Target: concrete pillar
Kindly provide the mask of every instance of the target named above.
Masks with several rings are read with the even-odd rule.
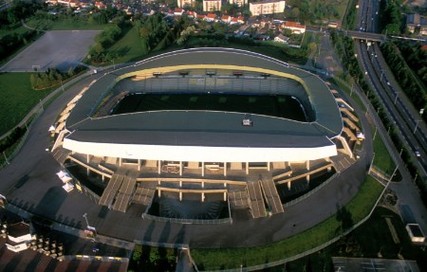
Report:
[[[156,190],[158,191],[158,197],[161,197],[161,190],[160,189]]]
[[[141,169],[141,161],[142,160],[138,159],[138,171],[142,170]]]
[[[158,160],[158,173],[160,176],[161,172],[161,162],[162,161]]]
[[[228,183],[224,182],[224,188],[226,188],[227,184]]]
[[[180,190],[179,195],[179,200],[182,201],[182,192]]]
[[[269,172],[271,168],[270,167],[270,162],[267,162],[267,169]]]
[[[246,164],[246,175],[250,174],[249,173],[249,163],[248,162],[244,163]]]
[[[122,158],[119,158],[119,166],[122,166]]]
[[[202,192],[201,197],[201,202],[204,202],[205,198],[205,194],[206,193]]]
[[[306,178],[308,185],[310,181],[310,175],[307,175]]]
[[[308,159],[306,162],[306,169],[309,170],[310,170],[310,162]]]
[[[180,180],[179,183],[179,187],[182,187],[182,180]]]
[[[158,184],[160,187],[161,183],[161,180],[159,178],[158,180]]]
[[[291,188],[291,182],[287,182],[288,189],[290,190]]]
[[[105,176],[103,174],[102,176],[102,180],[104,183],[105,179]]]
[[[228,163],[224,162],[224,177],[226,177],[227,173],[227,164]]]
[[[227,201],[227,194],[228,193],[224,192],[224,199],[223,200],[224,202]]]
[[[201,182],[201,187],[204,188],[204,181]]]
[[[183,170],[183,165],[181,160],[179,164],[180,170],[180,176],[182,176]]]
[[[205,168],[204,163],[203,161],[202,163],[202,177],[204,177]]]
[[[90,159],[90,155],[88,154],[86,155],[87,159],[87,164],[89,164]]]
[[[86,168],[87,172],[87,176],[89,176],[90,172],[90,171],[89,167]]]
[[[289,160],[288,165],[289,163],[289,167],[291,167],[291,162]]]

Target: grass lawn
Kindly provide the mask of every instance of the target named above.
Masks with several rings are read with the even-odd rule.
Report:
[[[146,55],[147,55],[147,50],[143,44],[141,39],[138,34],[137,27],[134,26],[118,41],[107,51],[112,51],[116,53],[118,57],[115,61],[115,63],[122,63],[140,59]]]
[[[319,252],[290,263],[286,265],[286,271],[329,271],[333,271],[333,266],[331,258],[335,256],[346,257],[355,257],[378,258],[397,259],[399,252],[405,259],[416,260],[421,271],[427,271],[427,252],[421,248],[412,244],[406,231],[403,223],[398,215],[391,211],[385,208],[379,207],[374,212],[370,219],[357,229],[336,243],[325,249]],[[398,244],[394,242],[385,218],[389,218],[397,234],[399,240]],[[266,270],[270,272],[277,271],[283,271],[281,266]]]
[[[19,123],[32,108],[42,99],[51,92],[52,89],[41,91],[36,91],[31,88],[30,79],[30,73],[2,73],[0,76],[0,107],[1,111],[0,118],[0,136]]]
[[[47,19],[40,19],[32,18],[27,21],[26,20],[26,24],[31,27],[41,30],[101,30],[107,27],[109,25],[107,24],[90,23],[86,20],[81,20],[77,17],[73,18],[67,18],[55,20]]]
[[[283,259],[289,257],[296,255],[320,245],[332,239],[338,234],[342,232],[342,226],[349,221],[354,224],[367,216],[381,193],[384,187],[370,177],[361,185],[359,192],[342,210],[346,211],[347,217],[346,222],[339,220],[334,216],[327,219],[316,226],[310,229],[284,240],[266,246],[249,248],[202,249],[192,249],[191,254],[199,269],[204,270],[212,270],[238,268],[242,264],[245,266],[252,266]]]
[[[375,156],[373,164],[379,169],[386,173],[390,175],[392,174],[395,168],[395,164],[390,155],[387,149],[380,136],[376,134],[376,136],[373,143]]]

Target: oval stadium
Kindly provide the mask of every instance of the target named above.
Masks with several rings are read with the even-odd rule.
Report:
[[[123,213],[131,212],[148,219],[171,218],[174,222],[225,223],[234,220],[248,220],[284,213],[288,203],[300,200],[312,190],[331,181],[337,174],[355,161],[352,149],[357,140],[358,120],[351,107],[335,94],[323,80],[315,75],[270,57],[244,50],[219,48],[198,48],[168,52],[107,73],[82,90],[64,109],[56,123],[56,140],[52,152],[56,160],[66,167],[75,179],[77,188],[98,204]]]

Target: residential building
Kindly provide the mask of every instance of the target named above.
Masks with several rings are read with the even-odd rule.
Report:
[[[248,4],[248,0],[228,0],[229,4],[235,4],[240,7],[244,6]]]
[[[290,39],[282,34],[280,34],[274,38],[274,41],[277,42],[283,43],[287,44],[289,40]]]
[[[230,23],[232,19],[232,17],[228,15],[223,15],[221,18],[221,22],[226,23]]]
[[[414,33],[419,30],[419,34],[423,35],[427,35],[427,17],[421,15],[417,13],[413,14],[408,14],[406,19],[406,23],[407,29],[410,33]]]
[[[250,3],[249,6],[250,11],[252,15],[252,16],[256,16],[270,14],[279,13],[284,12],[285,6],[285,1],[283,0],[265,0],[267,1],[262,1]]]
[[[204,16],[203,20],[207,21],[208,22],[215,22],[217,21],[217,17],[216,14],[212,13],[208,13],[208,14]]]
[[[203,0],[203,11],[206,12],[219,11],[221,10],[222,2],[221,0]]]
[[[175,8],[173,15],[176,16],[182,16],[184,14],[185,10],[181,8]]]
[[[177,5],[179,8],[183,8],[187,6],[190,7],[194,5],[195,1],[196,0],[177,0]]]
[[[285,29],[287,29],[291,30],[293,34],[301,34],[305,33],[306,27],[306,26],[301,24],[298,22],[289,21],[285,21],[283,25],[281,26]]]

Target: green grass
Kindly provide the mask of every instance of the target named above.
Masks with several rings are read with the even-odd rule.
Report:
[[[204,249],[192,249],[191,252],[193,258],[197,264],[199,269],[206,270],[212,270],[238,268],[242,264],[245,266],[250,266],[257,265],[282,259],[296,255],[320,245],[332,239],[338,234],[342,232],[342,225],[343,221],[339,221],[334,215],[314,227],[310,229],[284,240],[266,246],[247,248]],[[359,192],[344,208],[350,216],[351,221],[355,223],[367,216],[381,193],[384,187],[369,176],[361,186]]]
[[[42,19],[32,18],[27,21],[26,24],[31,27],[41,30],[102,30],[108,26],[108,24],[91,23],[86,20],[82,20],[77,17],[72,18],[67,18],[54,20],[48,19]]]
[[[331,258],[334,256],[347,257],[379,258],[378,253],[382,254],[382,258],[391,259],[398,259],[399,252],[406,260],[416,260],[421,271],[427,271],[427,252],[421,248],[412,244],[399,215],[386,208],[378,207],[375,210],[370,219],[353,232],[348,235],[336,243],[321,251],[295,261],[286,264],[286,271],[332,271],[334,270]],[[394,243],[389,229],[384,218],[390,218],[399,239],[399,243]],[[282,267],[276,267],[264,271],[266,272],[283,271]],[[306,268],[311,267],[311,269]]]
[[[0,107],[1,111],[0,118],[0,136],[19,123],[34,106],[42,99],[52,91],[50,90],[36,91],[31,88],[30,79],[30,73],[4,73],[0,75]]]
[[[387,149],[380,136],[376,134],[375,140],[374,138],[373,144],[375,156],[373,163],[377,168],[390,175],[392,174],[396,166],[389,153]]]
[[[334,3],[339,15],[340,19],[343,20],[347,9],[347,7],[350,3],[351,5],[351,1],[347,0],[338,0]]]
[[[118,41],[111,47],[108,51],[116,53],[118,57],[115,61],[115,63],[122,63],[140,59],[147,55],[147,50],[143,44],[141,39],[138,34],[137,26],[134,26]]]

